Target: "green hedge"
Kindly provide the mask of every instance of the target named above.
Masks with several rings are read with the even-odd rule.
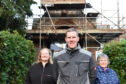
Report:
[[[108,54],[108,55],[110,58],[110,67],[114,69],[118,74],[121,82],[121,84],[126,84],[126,40],[121,40],[123,41],[117,42],[113,41],[105,45],[103,52],[107,54]]]
[[[34,61],[35,53],[35,49],[33,44],[32,41],[28,40],[27,40],[16,32],[11,33],[7,31],[1,31],[0,34],[0,84],[23,84],[24,82],[25,76],[29,68],[33,62]]]

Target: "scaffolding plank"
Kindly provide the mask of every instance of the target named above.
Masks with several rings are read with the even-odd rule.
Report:
[[[87,1],[83,0],[41,0],[41,3],[44,4],[67,4],[80,3],[85,3]]]

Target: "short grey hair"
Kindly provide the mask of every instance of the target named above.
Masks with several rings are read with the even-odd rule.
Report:
[[[102,53],[98,55],[97,59],[97,63],[98,65],[101,58],[106,58],[108,62],[108,65],[110,63],[109,58],[107,54]]]
[[[79,33],[76,29],[72,27],[73,28],[69,28],[66,32],[66,36],[68,32],[76,32],[76,33],[79,38]]]

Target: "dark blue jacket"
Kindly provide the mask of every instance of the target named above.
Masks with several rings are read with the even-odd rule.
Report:
[[[98,66],[96,68],[97,72],[97,76],[96,80],[94,84],[120,84],[119,79],[115,71],[109,68],[106,68],[108,69],[104,71],[102,67]]]

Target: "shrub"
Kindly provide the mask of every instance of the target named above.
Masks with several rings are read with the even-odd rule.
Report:
[[[16,32],[17,31],[13,32],[13,34],[8,31],[3,31],[1,32],[0,33],[0,42],[1,40],[0,45],[0,84],[23,84],[25,77],[26,74],[28,69],[31,65],[33,62],[35,54],[35,49],[33,44],[32,41],[28,40],[27,40]]]
[[[126,82],[126,40],[123,40],[119,42],[112,41],[112,42],[105,45],[103,52],[107,54],[110,58],[110,67],[114,69],[116,71],[119,76],[121,83],[121,84],[125,84]]]

